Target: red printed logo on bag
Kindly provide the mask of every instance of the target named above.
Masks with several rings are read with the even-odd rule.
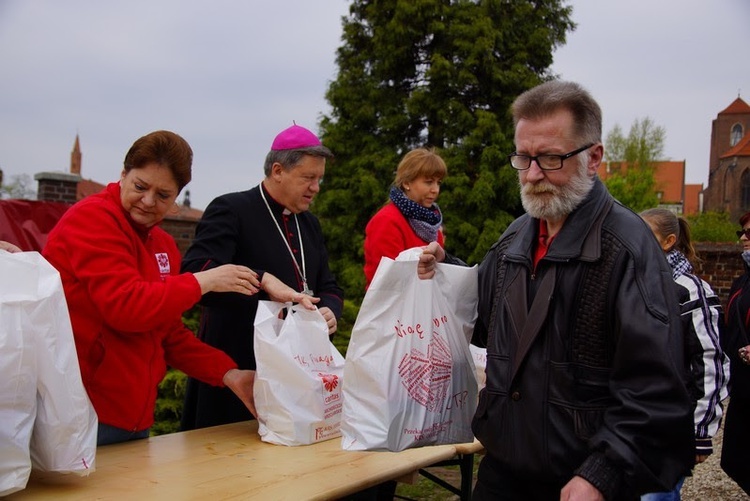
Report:
[[[334,374],[328,374],[320,373],[318,374],[321,378],[325,388],[329,392],[331,392],[337,388],[338,384],[338,376]]]
[[[155,256],[161,274],[170,274],[170,265],[169,258],[167,253],[156,253]]]
[[[432,338],[427,348],[427,355],[417,348],[413,348],[401,358],[398,369],[402,384],[411,398],[432,412],[437,412],[444,408],[451,379],[452,369],[452,358],[450,348],[446,341],[437,332],[433,332]]]

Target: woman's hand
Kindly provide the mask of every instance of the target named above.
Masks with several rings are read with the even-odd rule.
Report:
[[[193,274],[201,288],[201,295],[210,292],[238,292],[247,296],[251,296],[260,290],[260,282],[258,279],[258,274],[246,266],[242,266],[235,264],[226,264],[204,271],[200,271]]]
[[[743,347],[739,349],[739,356],[742,362],[746,364],[750,365],[750,345]]]
[[[255,406],[254,399],[253,386],[256,372],[252,370],[247,370],[231,369],[223,376],[223,382],[244,404],[253,416],[257,418],[257,412]]]
[[[21,249],[15,245],[9,242],[0,240],[0,250],[4,250],[8,252],[13,253],[22,252],[22,249]]]
[[[310,296],[306,294],[296,291],[268,272],[265,272],[262,278],[261,287],[273,301],[282,302],[292,302],[301,304],[305,308],[309,310],[315,310],[315,303],[319,302],[320,298]]]
[[[260,282],[256,272],[244,266],[231,264],[227,264],[205,271],[197,272],[193,274],[200,286],[202,295],[208,292],[234,292],[246,295],[252,295],[257,293],[260,289]]]

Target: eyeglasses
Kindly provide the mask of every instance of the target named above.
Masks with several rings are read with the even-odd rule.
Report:
[[[525,155],[514,152],[507,157],[512,167],[517,170],[526,170],[530,168],[532,161],[536,161],[538,166],[543,170],[548,171],[561,169],[565,160],[582,152],[596,144],[597,143],[591,143],[568,153],[562,155],[550,154],[546,154],[534,156]]]
[[[737,230],[736,233],[737,237],[740,238],[744,235],[747,239],[750,239],[750,228],[745,228],[747,229]]]

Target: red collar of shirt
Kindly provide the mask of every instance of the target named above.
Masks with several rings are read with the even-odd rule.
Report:
[[[548,227],[546,221],[542,219],[539,220],[538,238],[534,253],[533,263],[535,268],[541,259],[547,254],[549,247],[556,236],[549,237]]]

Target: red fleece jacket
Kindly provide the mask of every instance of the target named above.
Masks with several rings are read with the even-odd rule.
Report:
[[[181,314],[201,298],[200,285],[191,273],[180,274],[180,254],[172,237],[159,227],[146,228],[134,222],[121,207],[119,183],[112,183],[104,190],[77,203],[66,212],[50,233],[43,255],[60,273],[70,314],[83,381],[101,423],[133,431],[149,428],[152,424],[158,384],[164,376],[168,365],[213,385],[223,385],[223,375],[237,365],[226,354],[201,342],[182,323]]]

